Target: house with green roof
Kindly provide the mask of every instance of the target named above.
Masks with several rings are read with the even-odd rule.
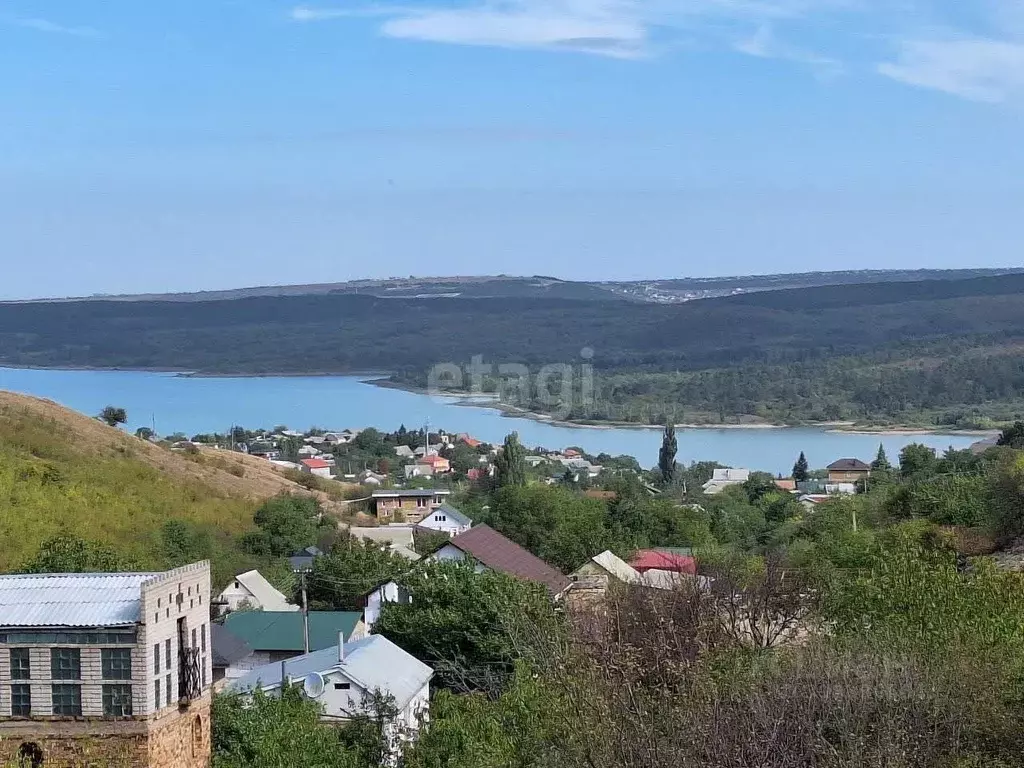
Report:
[[[279,611],[245,611],[229,613],[222,622],[230,634],[245,644],[251,651],[248,655],[234,661],[225,669],[224,677],[229,680],[243,676],[252,670],[268,664],[276,663],[302,655],[306,652],[304,645],[303,614],[299,612]],[[362,612],[312,611],[308,613],[309,651],[313,652],[338,645],[339,641],[348,642],[360,639],[367,634]]]

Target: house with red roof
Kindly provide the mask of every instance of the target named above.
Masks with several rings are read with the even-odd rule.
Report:
[[[692,575],[697,575],[697,564],[695,558],[691,555],[686,555],[664,550],[649,549],[636,552],[629,563],[632,568],[642,574],[653,570]]]
[[[317,476],[327,478],[331,478],[330,464],[325,460],[318,458],[301,459],[300,465],[303,472]]]

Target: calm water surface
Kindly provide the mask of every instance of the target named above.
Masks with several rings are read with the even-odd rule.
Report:
[[[562,427],[520,418],[508,418],[492,408],[460,406],[457,399],[438,397],[373,386],[356,377],[190,378],[171,374],[123,371],[0,370],[0,388],[47,398],[91,416],[107,405],[125,407],[129,415],[129,430],[154,423],[159,434],[225,431],[233,424],[254,428],[284,424],[296,430],[314,426],[336,429],[373,426],[385,430],[420,427],[428,418],[432,427],[468,433],[488,442],[498,442],[515,429],[526,445],[559,448],[576,445],[591,453],[630,454],[647,467],[656,463],[661,434],[657,430],[617,428],[606,429]],[[679,461],[708,460],[779,473],[788,473],[800,451],[804,451],[812,467],[822,467],[839,457],[873,458],[881,441],[891,459],[909,442],[922,442],[941,451],[950,446],[964,448],[979,438],[961,435],[880,436],[833,433],[814,428],[781,429],[707,429],[679,431]]]

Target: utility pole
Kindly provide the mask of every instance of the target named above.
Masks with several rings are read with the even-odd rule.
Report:
[[[310,649],[309,644],[308,610],[307,601],[306,578],[306,570],[300,571],[300,578],[303,625],[303,633],[304,653],[308,654]]]

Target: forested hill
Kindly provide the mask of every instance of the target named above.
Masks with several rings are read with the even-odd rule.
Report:
[[[594,348],[596,366],[608,369],[684,370],[868,352],[893,342],[910,343],[983,336],[996,341],[1024,336],[1024,274],[990,278],[874,284],[775,291],[672,305],[556,299],[384,299],[360,296],[265,297],[209,302],[73,302],[0,305],[0,363],[21,365],[168,368],[230,373],[384,371],[423,369],[437,362],[467,360],[476,353],[496,362],[573,362],[583,347]]]
[[[640,398],[652,406],[666,404],[723,418],[739,414],[789,421],[815,418],[821,405],[829,402],[826,418],[894,418],[920,410],[1014,402],[1024,397],[1024,369],[1020,352],[1024,339],[1024,274],[956,280],[893,282],[772,291],[677,304],[526,298],[468,298],[394,299],[354,295],[262,297],[204,302],[67,302],[0,305],[0,364],[182,369],[212,373],[395,372],[406,383],[424,383],[428,367],[441,362],[465,363],[477,354],[494,363],[517,362],[535,365],[578,362],[582,348],[594,349],[594,363],[614,387],[619,406]],[[598,408],[574,413],[575,418],[652,418],[627,409]],[[636,377],[658,375],[678,378],[640,381]]]

